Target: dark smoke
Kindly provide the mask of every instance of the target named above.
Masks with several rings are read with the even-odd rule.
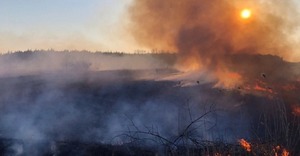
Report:
[[[237,90],[242,93],[248,93],[261,96],[270,99],[276,99],[284,104],[287,109],[288,113],[287,121],[292,121],[295,115],[299,117],[300,100],[299,96],[300,86],[300,63],[291,63],[291,54],[296,52],[298,55],[298,50],[294,49],[295,45],[292,40],[292,37],[296,32],[299,26],[299,16],[297,5],[292,1],[271,1],[263,0],[251,1],[187,0],[135,0],[129,10],[130,23],[129,27],[137,42],[144,46],[153,47],[160,49],[167,49],[178,53],[177,68],[183,71],[193,71],[192,74],[197,75],[208,75],[206,79],[210,79],[216,82],[214,86],[229,89]],[[257,117],[262,103],[254,101],[248,108],[253,111],[249,117]],[[252,10],[252,16],[247,19],[241,18],[240,13],[245,8]],[[264,104],[268,113],[275,113],[274,109],[276,104],[266,105]],[[299,130],[291,128],[293,133],[291,139],[298,135]],[[255,123],[259,124],[259,120],[255,120]],[[279,134],[276,136],[283,136],[283,134]],[[225,109],[229,105],[224,105]],[[274,116],[279,116],[279,112]],[[225,102],[222,104],[229,104]]]
[[[168,49],[178,52],[180,56],[178,64],[189,71],[191,64],[198,64],[197,68],[204,68],[216,73],[217,79],[224,79],[217,73],[226,71],[239,73],[245,78],[254,76],[252,72],[247,73],[248,68],[254,69],[255,63],[247,60],[248,56],[259,54],[270,54],[289,59],[289,55],[292,51],[292,44],[289,37],[295,30],[299,23],[295,20],[298,16],[296,8],[292,1],[227,1],[209,0],[211,1],[201,0],[180,0],[176,1],[170,0],[136,0],[129,10],[129,14],[131,21],[130,26],[132,34],[140,44],[151,48]],[[244,20],[240,16],[240,11],[245,8],[249,8],[253,13],[252,18]],[[270,63],[266,60],[263,64],[266,71],[273,70],[274,64]],[[288,75],[293,74],[295,71],[290,70]],[[281,64],[275,64],[278,68]],[[242,58],[242,60],[235,59]]]

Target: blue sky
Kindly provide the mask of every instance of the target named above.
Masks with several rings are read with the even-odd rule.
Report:
[[[131,0],[0,0],[0,52],[31,49],[46,49],[53,48],[58,50],[69,49],[85,49],[94,51],[97,50],[133,50],[134,48],[129,46],[125,47],[126,43],[124,41],[124,33],[122,25],[126,11],[127,6],[130,4]]]

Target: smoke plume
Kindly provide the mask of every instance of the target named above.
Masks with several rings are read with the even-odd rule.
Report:
[[[257,1],[221,1],[213,0],[209,1],[203,0],[180,0],[176,1],[170,0],[135,0],[128,12],[131,20],[130,29],[133,35],[140,44],[153,48],[164,49],[179,52],[178,66],[182,69],[187,70],[203,69],[212,71],[222,85],[226,87],[230,87],[237,84],[245,84],[249,78],[258,77],[262,73],[274,70],[274,61],[281,64],[275,64],[278,68],[289,59],[294,47],[290,37],[296,30],[298,23],[295,19],[297,18],[297,13],[295,5],[292,1],[267,1],[263,0]],[[241,18],[240,13],[245,8],[251,10],[252,16],[248,19]],[[288,79],[299,76],[299,72],[296,72],[288,68],[287,75],[291,75]],[[267,55],[266,54],[278,56],[276,57],[269,56],[265,57],[257,54]],[[275,77],[279,73],[271,72]],[[277,61],[280,56],[283,60]],[[254,58],[259,58],[259,62]]]

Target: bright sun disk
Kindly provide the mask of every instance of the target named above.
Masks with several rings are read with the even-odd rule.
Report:
[[[241,18],[246,19],[250,18],[252,13],[251,14],[251,10],[247,9],[244,9],[242,10],[240,16],[241,14]]]

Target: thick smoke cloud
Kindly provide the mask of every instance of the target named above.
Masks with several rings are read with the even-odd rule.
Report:
[[[178,55],[176,68],[189,74],[182,75],[181,80],[198,78],[198,82],[213,82],[215,87],[237,90],[242,93],[248,94],[248,93],[272,99],[278,99],[283,102],[288,109],[288,112],[299,117],[300,99],[298,95],[300,88],[299,84],[300,76],[300,64],[292,58],[293,54],[299,55],[299,50],[293,40],[299,26],[299,16],[297,5],[292,1],[282,1],[278,0],[272,1],[262,0],[250,1],[188,0],[135,0],[129,9],[129,14],[130,22],[129,27],[137,42],[144,46],[152,48],[165,49],[176,52]],[[243,9],[248,9],[252,11],[252,16],[247,19],[243,19],[240,14]],[[229,107],[224,105],[225,108]]]
[[[238,76],[234,76],[238,81],[248,81],[247,78],[258,76],[262,73],[272,71],[275,67],[280,67],[282,64],[273,64],[277,58],[265,57],[259,63],[264,69],[257,68],[255,61],[251,55],[264,54],[269,54],[281,57],[285,60],[289,58],[293,47],[290,37],[296,29],[299,23],[297,22],[298,14],[295,4],[291,1],[266,1],[262,0],[258,1],[220,1],[214,0],[210,1],[202,0],[182,0],[176,1],[168,0],[164,1],[156,0],[135,0],[128,12],[131,20],[130,26],[132,34],[140,44],[153,48],[168,49],[179,53],[178,65],[185,70],[204,69],[213,72],[218,79],[226,86],[231,86],[233,85],[225,80],[233,77],[228,74],[234,72]],[[252,12],[252,17],[248,19],[242,19],[239,14],[243,8],[249,8]],[[286,79],[296,76],[294,70],[287,70],[288,75],[294,75]],[[252,70],[255,67],[256,72],[247,72],[248,69]],[[283,65],[285,61],[280,61]],[[274,76],[279,75],[277,72]],[[299,77],[299,72],[296,73]]]

